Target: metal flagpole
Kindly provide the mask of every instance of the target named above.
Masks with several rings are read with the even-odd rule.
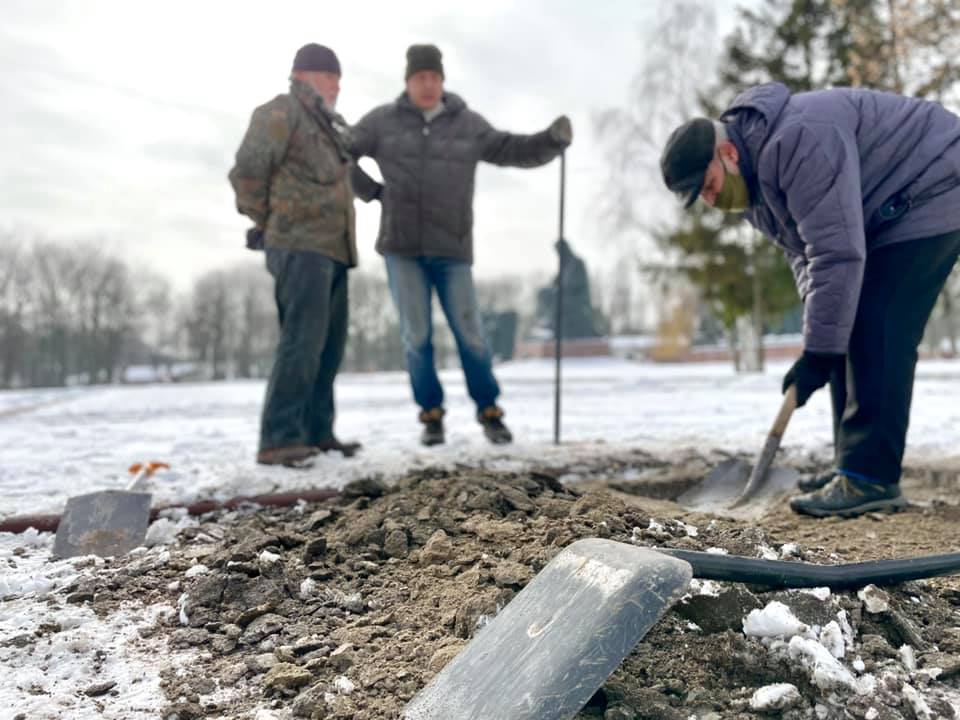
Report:
[[[563,329],[563,302],[565,258],[566,254],[562,245],[558,245],[559,253],[559,269],[557,279],[555,318],[555,391],[554,414],[554,441],[555,445],[560,445],[561,387],[561,368]],[[565,183],[565,151],[560,154],[560,192],[559,215],[559,242],[564,240]]]

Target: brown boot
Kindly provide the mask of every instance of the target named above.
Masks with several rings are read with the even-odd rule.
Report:
[[[445,412],[441,406],[427,411],[422,411],[419,415],[419,420],[424,426],[421,436],[421,443],[426,446],[431,446],[445,443],[445,436],[443,420]]]
[[[491,443],[496,444],[504,444],[511,443],[513,438],[511,433],[502,420],[504,413],[502,409],[495,405],[491,405],[483,409],[477,413],[477,420],[483,426],[484,434]]]
[[[342,453],[345,458],[350,458],[357,454],[362,448],[362,444],[354,441],[348,442],[342,442],[335,438],[320,442],[315,447],[318,451],[324,453],[334,451]]]
[[[284,447],[265,449],[260,450],[257,455],[257,463],[265,465],[279,465],[287,467],[300,468],[310,467],[310,460],[319,453],[316,448],[303,445],[293,445]]]

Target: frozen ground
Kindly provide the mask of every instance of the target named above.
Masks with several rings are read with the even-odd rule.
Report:
[[[332,454],[307,471],[264,468],[253,463],[264,383],[250,382],[114,387],[0,393],[0,515],[59,511],[69,495],[126,484],[128,464],[157,459],[172,466],[152,479],[157,502],[173,502],[310,486],[339,486],[357,478],[377,473],[388,478],[420,466],[459,463],[511,469],[531,464],[563,463],[637,447],[659,455],[686,448],[756,452],[779,405],[779,383],[786,364],[773,364],[764,375],[736,376],[727,365],[647,366],[605,359],[566,361],[564,375],[563,446],[552,445],[553,367],[547,360],[505,364],[498,369],[508,421],[519,441],[505,448],[488,446],[474,420],[459,369],[442,373],[448,393],[448,445],[428,450],[416,444],[419,429],[405,374],[344,375],[338,380],[339,436],[365,442],[362,456],[349,461]],[[174,606],[133,607],[102,618],[84,605],[65,602],[63,589],[83,579],[86,561],[49,562],[50,536],[34,533],[27,536],[0,535],[0,666],[17,668],[0,679],[0,706],[29,718],[155,717],[161,702],[156,668],[189,665],[191,650],[172,658],[162,645],[138,633],[156,614],[177,612]],[[937,464],[957,459],[960,412],[957,396],[960,362],[923,362],[916,385],[908,462]],[[794,417],[784,442],[788,452],[813,452],[827,458],[830,429],[828,394],[820,393]],[[118,681],[125,702],[111,702],[106,712],[98,705],[96,684],[105,674]],[[145,556],[151,563],[162,562],[164,537],[158,536]],[[24,644],[21,638],[51,632],[46,644]],[[96,663],[98,647],[105,650],[104,665]]]
[[[476,424],[459,369],[446,371],[448,444],[428,450],[417,445],[419,429],[405,374],[342,375],[338,381],[338,435],[365,443],[362,455],[346,463],[339,455],[322,458],[312,470],[300,472],[260,467],[253,462],[264,383],[252,382],[101,387],[89,390],[49,390],[0,393],[0,515],[58,511],[70,494],[120,486],[127,481],[126,468],[135,461],[158,460],[171,464],[171,470],[157,475],[152,489],[159,502],[250,494],[278,488],[324,485],[339,486],[352,479],[374,473],[390,476],[422,464],[541,462],[610,451],[612,446],[640,447],[657,453],[687,447],[757,452],[779,406],[779,382],[786,365],[773,363],[764,375],[737,376],[727,364],[652,365],[602,359],[565,362],[561,448],[553,445],[553,366],[549,361],[525,361],[502,365],[497,372],[504,391],[501,400],[517,442],[505,448],[488,446]],[[935,461],[958,455],[960,362],[925,362],[920,365],[909,441],[911,462]],[[830,430],[828,394],[823,391],[795,415],[783,443],[788,452],[813,450],[827,456]]]

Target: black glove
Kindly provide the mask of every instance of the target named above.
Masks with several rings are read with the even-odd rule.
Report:
[[[263,250],[265,245],[264,240],[264,232],[262,228],[258,227],[251,227],[246,232],[246,247],[252,251]]]
[[[559,117],[552,122],[548,129],[551,138],[556,144],[565,148],[572,143],[573,135],[572,125],[569,118],[565,115]]]
[[[797,396],[797,406],[802,407],[814,392],[826,385],[830,378],[830,374],[844,358],[843,354],[819,353],[804,351],[800,357],[788,371],[784,377],[781,390],[785,394],[790,386],[796,386]]]

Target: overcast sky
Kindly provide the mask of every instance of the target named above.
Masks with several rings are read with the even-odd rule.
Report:
[[[108,249],[171,278],[179,290],[204,271],[260,258],[243,249],[243,232],[250,222],[236,213],[227,174],[253,108],[287,89],[290,64],[297,47],[312,41],[329,45],[337,51],[344,71],[338,109],[352,122],[374,106],[394,99],[403,88],[404,51],[410,43],[435,42],[444,53],[447,86],[498,128],[519,132],[538,132],[560,113],[572,117],[576,138],[568,155],[567,236],[594,269],[615,263],[613,244],[603,235],[594,205],[607,177],[601,147],[591,125],[595,112],[625,103],[631,78],[643,60],[642,32],[656,17],[661,0],[510,0],[402,2],[162,2],[90,0],[4,0],[0,45],[0,229],[67,242],[96,239]],[[533,170],[506,169],[481,165],[476,186],[476,273],[487,277],[506,272],[555,271],[553,243],[557,235],[559,163]],[[358,233],[362,267],[379,271],[382,263],[373,249],[380,206],[358,204]],[[732,13],[720,11],[721,23],[732,27]],[[715,0],[718,8],[732,8],[735,0]]]

